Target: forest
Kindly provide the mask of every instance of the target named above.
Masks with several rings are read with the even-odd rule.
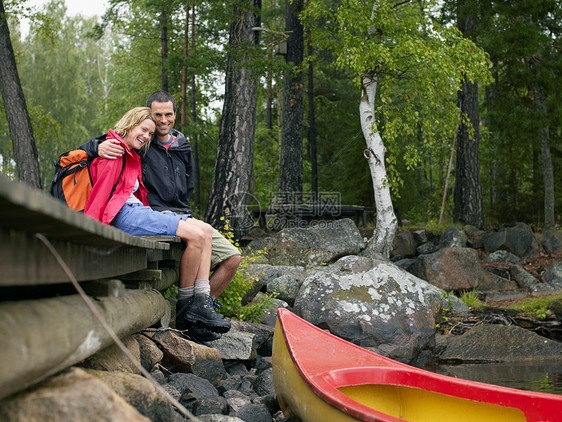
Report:
[[[19,75],[30,117],[40,166],[41,188],[48,191],[53,174],[53,161],[61,154],[107,131],[130,108],[145,104],[148,94],[163,88],[174,95],[178,104],[176,127],[186,135],[196,153],[196,187],[191,206],[201,218],[217,223],[234,196],[248,204],[266,207],[288,193],[300,200],[335,196],[342,203],[375,208],[377,192],[388,190],[393,209],[410,222],[475,224],[483,229],[521,221],[537,227],[560,225],[562,166],[562,61],[559,38],[562,30],[562,3],[558,0],[256,0],[109,0],[107,13],[98,17],[69,16],[63,0],[52,0],[41,8],[30,8],[25,0],[2,0]],[[13,144],[4,109],[5,100],[0,100],[0,171],[12,178],[18,178]],[[365,130],[361,103],[370,97],[373,120]],[[383,159],[366,142],[366,130],[382,141]],[[369,157],[384,164],[384,175],[377,186]]]

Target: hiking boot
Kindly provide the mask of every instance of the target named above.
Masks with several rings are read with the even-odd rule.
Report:
[[[221,333],[228,332],[231,326],[230,322],[225,319],[223,315],[216,313],[210,296],[205,294],[197,294],[189,298],[178,301],[176,305],[176,329],[181,330],[192,328],[193,326],[205,328],[211,331]]]
[[[221,338],[221,334],[208,330],[209,329],[193,326],[182,332],[182,335],[189,340],[193,341],[197,343],[202,344],[208,347],[212,347],[211,342],[217,340]]]

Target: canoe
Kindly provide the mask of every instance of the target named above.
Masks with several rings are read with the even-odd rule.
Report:
[[[293,421],[314,422],[334,422],[359,420],[385,422],[406,420],[411,422],[468,421],[482,422],[493,421],[562,421],[562,395],[531,392],[470,381],[437,374],[410,366],[382,356],[341,339],[309,323],[286,309],[279,309],[273,341],[273,379],[278,400],[285,417],[290,417]]]

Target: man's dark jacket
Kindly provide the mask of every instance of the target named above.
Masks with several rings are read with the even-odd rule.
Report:
[[[156,138],[152,142],[146,154],[141,153],[142,174],[143,181],[148,191],[148,201],[151,207],[158,211],[167,210],[191,214],[189,207],[189,200],[194,188],[194,180],[193,176],[194,166],[193,156],[191,147],[182,133],[174,129],[170,133],[177,138],[167,151]],[[105,140],[106,135],[104,134],[87,142],[80,146],[89,156],[98,157],[98,145]]]

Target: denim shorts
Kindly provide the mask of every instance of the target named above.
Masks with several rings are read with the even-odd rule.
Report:
[[[165,235],[170,236],[175,236],[177,229],[180,220],[185,220],[192,217],[188,214],[180,215],[173,213],[156,211],[149,207],[138,203],[126,203],[117,214],[111,223],[115,227],[132,235],[145,236]]]

